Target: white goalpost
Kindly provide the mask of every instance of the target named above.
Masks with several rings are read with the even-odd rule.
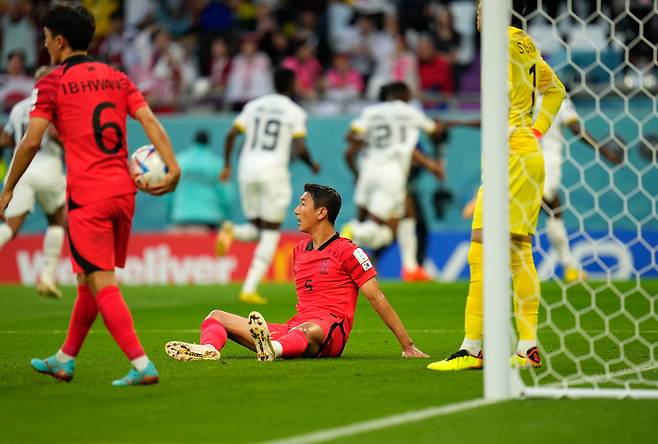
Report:
[[[510,345],[509,340],[509,316],[511,305],[509,256],[508,175],[508,148],[507,113],[500,111],[508,108],[508,50],[507,29],[509,22],[509,0],[495,1],[483,1],[482,22],[482,145],[483,212],[484,298],[484,329],[483,348],[486,352],[484,371],[484,395],[486,400],[501,400],[511,397],[512,391],[509,364]]]
[[[509,108],[508,83],[508,45],[507,30],[511,15],[511,0],[482,0],[482,142],[484,284],[484,398],[491,401],[523,397],[570,398],[658,398],[658,264],[658,152],[653,135],[658,132],[658,41],[653,37],[658,31],[658,1],[635,2],[628,0],[582,2],[567,0],[554,9],[537,0],[537,8],[526,13],[527,31],[567,88],[582,128],[595,135],[598,143],[621,152],[624,161],[617,165],[605,159],[601,149],[588,149],[580,136],[567,129],[563,131],[561,167],[565,174],[559,192],[567,239],[580,268],[590,275],[572,282],[561,270],[546,224],[547,216],[541,216],[533,243],[534,258],[543,280],[538,329],[538,341],[543,367],[517,370],[509,366],[515,337],[509,250],[508,115],[500,111]]]

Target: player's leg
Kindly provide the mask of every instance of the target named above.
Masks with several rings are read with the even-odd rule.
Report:
[[[248,320],[249,328],[253,345],[257,354],[257,360],[265,362],[269,362],[281,357],[287,359],[292,359],[303,356],[312,357],[317,356],[321,349],[325,336],[324,330],[317,322],[311,321],[303,322],[283,334],[274,334],[271,330],[272,324],[268,324],[259,312],[254,311],[250,313]]]
[[[532,236],[524,236],[512,235],[510,253],[510,257],[514,296],[514,310],[519,338],[516,352],[511,359],[512,365],[522,367],[541,367],[541,361],[537,347],[537,329],[540,298],[540,283],[532,255]]]
[[[30,175],[25,175],[17,185],[14,190],[12,198],[5,211],[6,223],[0,223],[0,250],[8,242],[17,236],[28,214],[34,210],[35,194],[30,182]]]
[[[260,236],[246,277],[240,295],[240,300],[250,304],[267,304],[267,299],[258,294],[258,287],[270,266],[280,238],[280,222],[273,222],[261,221],[260,226]]]
[[[37,290],[41,295],[53,297],[61,298],[62,294],[57,285],[55,274],[65,235],[66,214],[64,205],[62,205],[53,212],[47,213],[48,227],[44,236],[43,244],[44,264],[37,285]]]
[[[481,186],[476,197],[472,228],[471,241],[468,256],[468,260],[470,271],[470,279],[465,311],[465,335],[459,350],[443,360],[428,364],[429,369],[439,371],[452,371],[482,368],[483,305],[483,258],[482,235],[482,204],[483,192]]]
[[[268,301],[257,293],[258,286],[268,270],[276,250],[280,237],[280,227],[284,219],[292,198],[291,184],[286,177],[262,183],[258,203],[256,207],[260,221],[260,235],[240,296],[241,301],[252,304],[264,304]]]
[[[566,282],[573,282],[586,279],[587,274],[580,266],[572,254],[569,243],[567,231],[562,217],[561,202],[558,193],[554,198],[550,200],[544,199],[543,206],[547,211],[548,215],[546,222],[546,227],[547,235],[551,245],[556,251],[558,255],[559,261],[563,269],[563,277]]]
[[[373,249],[378,249],[390,245],[393,241],[398,219],[404,214],[404,190],[394,186],[386,186],[383,182],[378,184],[373,181],[371,188],[367,196],[368,201],[364,204],[368,214],[367,220],[352,226],[353,241],[359,245]],[[395,219],[395,224],[390,223],[392,219]]]
[[[86,278],[83,273],[78,273],[78,287],[77,296],[70,319],[66,338],[63,344],[56,354],[44,359],[31,359],[31,366],[38,372],[49,375],[59,380],[70,382],[74,374],[75,364],[75,360],[83,344],[89,330],[95,321],[98,311],[96,301],[88,285]]]
[[[196,360],[218,360],[220,357],[220,352],[226,343],[228,338],[241,345],[255,352],[253,340],[252,341],[247,318],[242,317],[231,313],[220,310],[212,310],[204,320],[201,325],[199,344],[190,343],[181,341],[170,341],[165,346],[165,350],[168,355],[175,359],[183,361]]]
[[[397,238],[399,246],[402,266],[401,275],[402,279],[409,282],[426,281],[431,280],[419,264],[417,257],[418,249],[416,206],[412,194],[407,194],[405,201],[405,215],[399,222],[397,228]]]
[[[541,204],[542,188],[544,181],[544,163],[540,152],[520,155],[510,155],[510,229],[511,233],[510,262],[514,293],[514,310],[519,337],[517,352],[512,358],[512,364],[522,366],[531,365],[537,367],[542,364],[537,349],[537,327],[540,296],[540,283],[532,255],[532,236],[536,227]]]
[[[43,242],[44,265],[39,277],[37,288],[39,294],[58,298],[62,296],[61,290],[57,287],[55,273],[64,240],[66,221],[66,213],[65,209],[66,199],[66,180],[60,162],[58,161],[52,165],[51,172],[44,167],[39,176],[31,179],[35,190],[36,199],[46,215],[48,221],[48,225]]]
[[[545,151],[544,155],[545,165],[545,182],[543,196],[543,203],[542,207],[548,215],[546,226],[547,235],[550,243],[557,253],[561,265],[563,269],[563,274],[565,281],[570,282],[585,279],[586,275],[580,268],[578,263],[572,255],[569,243],[566,228],[562,216],[562,211],[559,193],[562,171],[562,157],[561,150],[555,150],[553,151]]]
[[[7,243],[15,237],[17,236],[23,224],[29,213],[25,213],[11,217],[7,217],[5,223],[0,224],[0,250]]]
[[[258,213],[257,209],[259,204],[259,195],[260,185],[256,182],[246,182],[240,181],[239,184],[241,203],[243,213],[248,222],[244,224],[235,225],[230,221],[225,221],[222,225],[216,240],[216,255],[221,256],[227,254],[232,244],[234,239],[244,242],[249,242],[257,240],[260,234],[259,227]]]
[[[371,198],[371,194],[375,186],[372,182],[370,171],[364,170],[366,171],[360,171],[354,189],[354,203],[356,207],[356,217],[343,225],[340,230],[340,236],[349,239],[354,240],[354,230],[359,231],[362,224],[368,219],[368,213],[367,209],[368,203]]]
[[[33,359],[32,364],[33,368],[41,373],[50,375],[60,380],[69,381],[73,378],[73,374],[75,366],[75,360],[83,344],[85,339],[97,316],[98,312],[98,307],[86,277],[83,273],[78,273],[77,277],[78,283],[77,294],[70,320],[66,338],[62,346],[55,355],[45,359]]]

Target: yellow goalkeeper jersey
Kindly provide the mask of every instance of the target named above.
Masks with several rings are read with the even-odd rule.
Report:
[[[542,58],[533,41],[522,29],[511,26],[508,28],[509,44],[509,84],[510,106],[508,125],[510,136],[509,140],[510,152],[531,152],[539,150],[539,146],[533,133],[533,128],[543,134],[547,132],[555,115],[556,115],[565,96],[565,90],[563,85],[549,66]],[[538,101],[538,94],[542,95],[541,106],[533,123],[535,105]]]

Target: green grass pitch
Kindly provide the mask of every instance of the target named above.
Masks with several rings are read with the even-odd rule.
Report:
[[[98,318],[79,357],[73,382],[61,383],[30,370],[29,359],[54,353],[63,341],[75,291],[67,287],[64,301],[41,300],[31,288],[0,286],[0,337],[3,352],[0,361],[0,442],[263,442],[414,410],[482,397],[482,372],[476,371],[442,374],[424,369],[429,360],[402,360],[398,343],[362,297],[359,303],[353,331],[342,359],[279,361],[266,365],[256,361],[252,353],[230,342],[222,352],[221,362],[176,362],[164,354],[164,343],[173,339],[197,341],[199,324],[214,307],[245,315],[253,308],[237,302],[238,286],[219,287],[127,287],[122,289],[134,316],[140,339],[162,375],[160,384],[149,387],[113,388],[109,383],[127,372],[129,365]],[[484,442],[649,442],[658,435],[658,401],[608,400],[516,400],[343,438],[334,441],[359,443]],[[633,324],[620,312],[654,315],[638,325],[643,338],[653,347],[658,343],[658,323],[655,312],[658,281],[642,281],[643,295],[631,290],[636,283],[615,284],[615,291],[591,283],[595,297],[578,285],[564,293],[555,284],[542,285],[543,297],[554,306],[553,323],[561,328],[589,331],[594,339],[599,331],[609,328],[625,341],[624,346],[596,339],[596,352],[610,360],[622,353],[644,363],[650,351],[646,345],[633,339]],[[459,347],[463,332],[463,313],[467,284],[417,284],[383,283],[384,289],[420,348],[440,360]],[[260,309],[268,321],[285,321],[294,311],[294,288],[290,285],[263,285],[262,291],[272,302]],[[586,358],[589,343],[576,333],[564,337],[573,353],[582,357],[583,368],[596,374],[599,364]],[[561,338],[545,327],[539,332],[545,348],[557,347]],[[553,360],[555,370],[568,375],[572,370],[569,358],[558,353]],[[581,325],[575,326],[573,310],[582,312]],[[643,373],[647,379],[658,380],[656,369]],[[607,313],[613,319],[606,325],[596,313]],[[535,375],[550,383],[552,375],[540,372]],[[588,314],[587,306],[597,308]]]

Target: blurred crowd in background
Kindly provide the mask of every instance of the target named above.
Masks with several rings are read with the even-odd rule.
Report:
[[[250,100],[273,91],[271,73],[275,66],[289,67],[297,73],[297,97],[306,109],[317,115],[351,114],[376,97],[380,85],[393,80],[405,80],[425,109],[476,109],[479,105],[480,74],[479,37],[475,26],[476,0],[85,0],[78,2],[89,8],[96,17],[97,33],[90,53],[128,73],[158,112],[214,111],[234,111]],[[605,2],[582,0],[530,0],[528,29],[549,61],[573,90],[604,91],[612,83],[620,88],[656,91],[656,43],[658,39],[658,19],[653,0],[612,0]],[[39,12],[52,2],[45,0],[0,0],[0,112],[7,112],[14,103],[31,93],[33,69],[49,62],[38,22]]]

